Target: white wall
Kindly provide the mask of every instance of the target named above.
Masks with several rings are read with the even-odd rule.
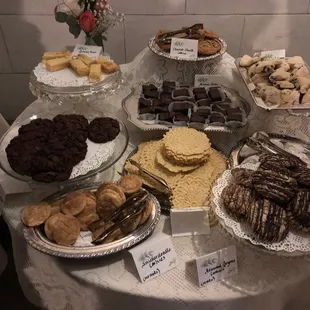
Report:
[[[309,0],[110,0],[115,9],[126,14],[126,22],[109,32],[106,49],[118,63],[130,62],[136,54],[147,45],[148,40],[159,28],[170,29],[177,29],[182,26],[202,22],[208,27],[219,33],[228,43],[228,52],[234,56],[240,55],[263,49],[273,49],[286,48],[288,55],[302,55],[310,64],[310,31]],[[0,111],[6,119],[12,120],[30,103],[34,100],[28,88],[28,74],[41,58],[43,51],[59,49],[83,42],[83,37],[75,40],[69,32],[66,25],[54,22],[53,9],[58,0],[12,0],[8,1],[0,0]]]

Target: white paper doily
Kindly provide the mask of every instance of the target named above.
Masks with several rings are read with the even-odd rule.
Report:
[[[224,221],[220,221],[222,225],[224,224],[231,229],[238,238],[248,240],[253,244],[262,246],[269,250],[276,251],[283,251],[291,253],[296,252],[294,251],[309,252],[310,250],[310,236],[303,235],[299,235],[295,233],[290,231],[287,236],[283,241],[275,243],[267,243],[256,239],[254,235],[245,224],[238,222],[232,218],[225,212],[222,201],[221,196],[222,191],[228,184],[232,182],[233,178],[231,174],[231,170],[226,170],[223,174],[217,181],[216,185],[212,189],[213,194],[213,198],[214,210],[216,215]],[[259,164],[257,163],[246,163],[248,164],[243,164],[239,167],[255,170],[258,168]]]
[[[70,87],[89,86],[94,85],[97,83],[92,83],[88,81],[88,76],[82,77],[77,76],[74,71],[68,68],[60,70],[61,71],[51,72],[47,71],[44,64],[40,63],[34,68],[33,71],[38,81],[39,82],[55,87]],[[100,83],[112,75],[107,75],[103,73],[101,79],[98,83]]]
[[[73,169],[70,178],[71,179],[75,178],[81,175],[85,175],[86,173],[90,171],[98,168],[112,156],[115,146],[115,140],[109,142],[100,144],[94,143],[88,139],[86,142],[88,147],[87,152],[85,159],[73,167]]]

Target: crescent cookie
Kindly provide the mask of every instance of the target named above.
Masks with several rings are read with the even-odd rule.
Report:
[[[41,203],[30,205],[24,208],[21,213],[21,219],[23,223],[27,226],[32,227],[38,226],[42,224],[50,217],[51,213],[51,209],[52,209],[50,205],[44,202],[39,202]]]

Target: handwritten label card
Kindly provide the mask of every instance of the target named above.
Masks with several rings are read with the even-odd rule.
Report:
[[[172,56],[176,56],[183,59],[188,59],[197,58],[198,52],[198,40],[186,39],[172,38],[171,43],[170,55]]]
[[[213,253],[206,255],[196,259],[197,269],[198,273],[199,285],[201,287],[211,283],[216,282],[223,279],[237,274],[238,272],[237,260],[236,251],[236,246],[230,246],[230,247],[222,249]]]
[[[213,84],[219,85],[217,84],[222,84],[224,80],[222,75],[215,75],[197,74],[199,75],[195,75],[195,81],[194,86],[197,87],[202,87],[209,86]]]
[[[177,256],[174,249],[170,236],[162,236],[162,237],[145,241],[141,245],[129,250],[133,258],[141,280],[141,282],[145,282],[159,276],[164,273],[176,267],[177,265]]]
[[[286,56],[286,50],[284,49],[280,50],[278,50],[264,51],[254,54],[262,57],[279,58],[285,58]]]
[[[79,54],[84,54],[92,58],[98,58],[102,52],[102,47],[97,46],[93,46],[77,44],[75,47],[73,53],[72,51],[72,56],[76,56]]]
[[[210,234],[210,230],[208,214],[209,208],[193,208],[189,209],[185,209],[179,210],[175,209],[171,209],[170,214],[172,236],[176,237],[192,235],[203,235]]]

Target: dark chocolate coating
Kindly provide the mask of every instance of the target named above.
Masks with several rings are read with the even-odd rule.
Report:
[[[147,99],[150,98],[158,98],[159,96],[159,92],[156,90],[146,90],[145,92],[144,90],[144,94],[143,92],[145,98]]]
[[[197,88],[193,88],[193,93],[195,94],[202,93],[206,93],[206,89],[203,87],[195,87]]]
[[[155,108],[153,107],[149,107],[147,108],[143,108],[139,109],[139,113],[140,115],[143,114],[149,114],[147,113],[154,114],[155,112]]]
[[[191,122],[195,122],[204,124],[205,122],[205,117],[200,115],[195,114],[193,115],[192,113],[191,118]]]
[[[161,112],[163,113],[158,113],[158,120],[162,121],[171,122],[173,121],[173,114],[168,112]]]
[[[178,89],[174,90],[173,94],[175,98],[176,96],[176,98],[179,97],[190,97],[190,94],[188,89],[184,88],[182,89]]]
[[[169,111],[169,107],[166,105],[164,106],[156,106],[155,109],[155,113],[162,112],[168,112]]]
[[[184,115],[178,115],[180,114],[176,115],[175,114],[174,121],[176,122],[178,121],[189,122],[189,117]]]
[[[209,90],[208,94],[210,99],[211,99],[213,103],[214,102],[222,101],[222,97],[220,93],[218,88],[216,87],[211,87]]]
[[[209,99],[204,99],[197,101],[197,105],[200,107],[211,107],[212,103],[213,102]]]
[[[118,121],[112,118],[106,117],[102,117],[100,118],[96,118],[90,122],[89,127],[88,134],[88,138],[92,141],[96,143],[105,143],[113,140],[116,138],[120,131],[120,127]]]
[[[139,107],[140,108],[148,107],[152,106],[153,103],[152,100],[143,98],[139,98],[139,103],[138,101]]]
[[[212,114],[210,117],[210,123],[223,123],[224,125],[225,121],[225,117],[219,114]]]
[[[212,111],[215,112],[222,113],[220,114],[227,115],[227,110],[225,109],[226,108],[219,105],[213,105],[212,107]]]
[[[158,91],[158,88],[153,84],[144,84],[143,86],[142,84],[142,90],[144,94],[145,92],[146,91]]]
[[[195,98],[197,101],[203,99],[207,99],[208,97],[209,96],[205,93],[196,93],[195,96]]]
[[[167,93],[161,93],[160,96],[160,100],[162,104],[169,105],[173,100],[171,94]]]
[[[191,108],[191,105],[189,103],[185,102],[174,102],[173,107],[173,111],[186,111]]]

